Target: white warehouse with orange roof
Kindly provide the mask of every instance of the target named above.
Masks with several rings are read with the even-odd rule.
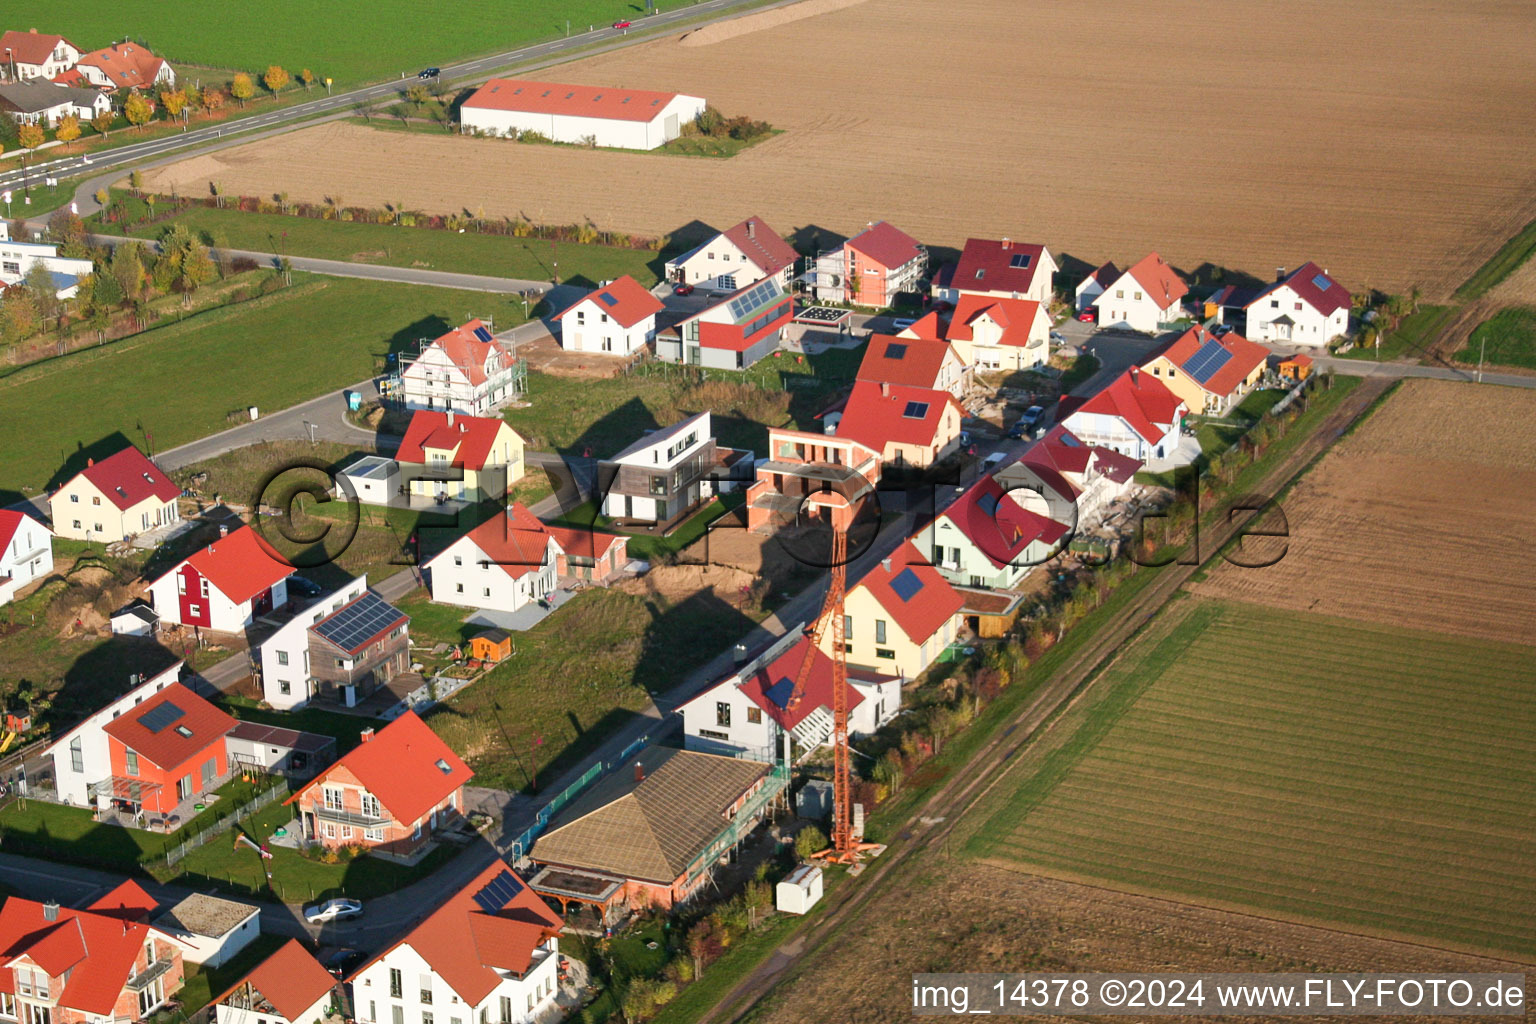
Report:
[[[575,85],[501,78],[490,80],[460,105],[461,130],[498,137],[513,137],[531,131],[557,142],[643,150],[654,149],[680,136],[683,126],[705,110],[705,99],[674,93]]]

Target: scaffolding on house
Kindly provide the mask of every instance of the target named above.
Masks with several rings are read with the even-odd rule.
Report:
[[[446,380],[440,396],[454,408],[469,411],[474,409],[473,391],[483,388],[488,395],[504,389],[502,396],[492,404],[493,409],[507,402],[521,400],[526,396],[528,388],[528,365],[525,359],[514,356],[494,374],[489,374],[484,385],[468,387],[450,386]],[[438,338],[417,338],[415,353],[390,353],[386,358],[386,373],[379,385],[380,396],[387,398],[401,399],[404,394],[406,373],[438,342]],[[465,380],[472,379],[476,366],[466,361],[449,358],[449,363],[461,372]],[[488,335],[494,323],[488,318],[480,318],[486,323]]]

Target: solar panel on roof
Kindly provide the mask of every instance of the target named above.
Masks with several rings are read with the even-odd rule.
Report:
[[[400,613],[370,591],[322,622],[310,628],[318,635],[345,651],[354,651],[387,628],[401,617]]]
[[[905,344],[897,343],[889,343],[885,350],[885,358],[896,360],[903,359],[909,347]]]
[[[728,311],[733,320],[740,321],[777,298],[781,294],[775,280],[770,278],[760,282],[738,297],[730,301]]]
[[[173,703],[167,701],[152,708],[139,717],[138,721],[149,732],[156,734],[183,717],[184,711]]]
[[[1031,254],[1013,254],[1010,260],[1010,267],[1014,269],[1024,269],[1028,268],[1031,258]]]
[[[599,300],[609,307],[613,307],[617,305],[618,301],[617,297],[608,292],[602,292],[598,294]]]
[[[1312,285],[1322,291],[1327,291],[1331,286],[1332,282],[1325,274],[1319,273],[1312,280]]]
[[[923,588],[923,582],[909,566],[896,576],[891,582],[891,588],[903,602],[909,601]]]
[[[1203,385],[1231,359],[1231,354],[1217,339],[1212,338],[1206,340],[1192,357],[1185,362],[1185,371],[1198,382]]]
[[[929,403],[913,401],[907,403],[903,413],[904,418],[922,419],[926,417],[929,409]]]
[[[482,325],[474,329],[473,333],[480,341],[489,343],[493,338],[491,331],[486,327]]]
[[[503,909],[523,888],[522,883],[509,871],[504,870],[484,886],[474,897],[478,905],[488,913],[496,913]]]
[[[794,689],[794,682],[787,677],[781,677],[778,681],[764,691],[764,696],[781,709],[787,708]]]
[[[977,504],[980,509],[987,514],[995,516],[999,502],[998,495],[987,493],[981,495],[978,499]]]

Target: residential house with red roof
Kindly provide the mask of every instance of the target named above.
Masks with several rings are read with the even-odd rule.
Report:
[[[409,617],[369,590],[365,576],[316,597],[251,651],[258,665],[264,700],[278,710],[292,710],[306,706],[312,699],[352,709],[410,669]]]
[[[933,566],[949,581],[958,586],[1010,589],[1017,587],[1034,568],[1052,558],[1070,538],[1070,526],[1024,507],[1016,494],[992,475],[983,475],[943,511],[913,535],[912,542],[919,551],[931,552]]]
[[[179,624],[229,633],[239,632],[250,626],[255,619],[289,603],[287,580],[296,570],[254,528],[241,526],[231,531],[221,526],[220,537],[149,584],[148,597],[163,624]]]
[[[875,490],[881,475],[881,451],[849,437],[770,427],[767,458],[756,463],[756,480],[747,490],[748,530],[759,531],[829,515],[838,507],[857,507]]]
[[[947,392],[959,400],[973,381],[968,363],[955,348],[940,340],[871,334],[855,380],[923,388]]]
[[[102,460],[91,459],[85,468],[67,481],[50,496],[50,513],[56,534],[62,538],[110,543],[181,521],[177,502],[182,490],[136,448],[130,446]]]
[[[511,486],[525,474],[524,441],[502,418],[460,415],[451,409],[445,412],[418,410],[413,415],[395,457],[403,490],[412,497],[471,502],[503,499]]]
[[[76,71],[89,83],[108,92],[123,90],[153,90],[158,86],[175,89],[176,75],[169,62],[155,55],[142,45],[129,41],[125,41],[81,55],[76,62]]]
[[[101,727],[108,741],[109,780],[96,786],[99,797],[109,783],[113,802],[130,813],[175,824],[169,820],[188,803],[216,788],[230,774],[226,738],[237,724],[233,718],[180,683],[172,684]]]
[[[564,84],[521,79],[492,78],[461,103],[459,120],[464,133],[510,138],[532,133],[555,142],[641,150],[654,149],[680,136],[683,126],[702,115],[706,105],[702,98],[667,92]]]
[[[389,854],[409,855],[428,843],[434,831],[463,813],[463,788],[475,774],[411,709],[376,732],[364,729],[361,743],[291,795],[285,803],[296,805],[303,839],[329,847],[358,845]]]
[[[1320,347],[1348,332],[1352,298],[1348,290],[1314,262],[1307,262],[1292,272],[1277,271],[1276,281],[1247,303],[1244,334],[1252,341]]]
[[[53,569],[52,531],[36,519],[15,510],[0,509],[0,606],[9,603],[21,589],[46,576]]]
[[[1005,238],[1000,240],[968,239],[957,262],[941,268],[932,285],[931,293],[935,299],[955,303],[965,294],[997,298],[1031,299],[1048,307],[1053,298],[1053,278],[1059,266],[1044,245],[1018,242]]]
[[[1112,501],[1126,494],[1133,486],[1134,475],[1144,466],[1141,461],[1102,446],[1087,444],[1065,427],[1057,425],[1028,448],[1018,460],[1004,463],[993,474],[1016,502],[1031,512],[1064,523],[1073,524],[1080,530],[1094,519]]]
[[[1264,372],[1269,354],[1267,349],[1231,331],[1217,336],[1202,326],[1194,326],[1142,364],[1144,370],[1160,380],[1186,404],[1190,413],[1220,416],[1234,408],[1257,384]]]
[[[1075,308],[1080,311],[1090,308],[1096,299],[1122,275],[1119,269],[1111,262],[1106,262],[1089,273],[1075,288]]]
[[[528,1024],[552,1010],[559,985],[558,939],[564,922],[505,862],[497,859],[355,971],[350,978],[352,1014],[359,1024],[391,1024],[459,1018],[466,1024]]]
[[[135,881],[126,881],[82,910],[65,907],[53,900],[41,902],[12,895],[0,909],[0,1014],[23,1024],[96,1024],[103,1021],[145,1021],[181,990],[184,980],[184,967],[179,946],[147,921],[157,904]]]
[[[488,415],[521,394],[521,366],[509,346],[495,335],[490,325],[479,319],[472,319],[424,345],[414,358],[402,358],[402,366],[390,385],[393,394],[410,410],[454,411],[480,416]]]
[[[336,991],[339,983],[297,939],[289,939],[286,943],[213,1001],[214,1024],[310,1024],[327,1019],[331,1005],[337,1002]]]
[[[855,383],[836,428],[838,437],[850,438],[879,453],[883,463],[921,468],[933,465],[958,450],[964,410],[951,392],[861,380]]]
[[[665,264],[665,276],[668,281],[717,292],[734,292],[745,286],[769,278],[776,278],[782,290],[789,291],[794,278],[799,256],[791,245],[760,218],[754,216],[712,236],[701,244]]]
[[[1061,420],[1061,425],[1087,444],[1102,446],[1144,462],[1173,458],[1179,442],[1181,421],[1188,410],[1187,404],[1157,378],[1133,366]]]
[[[909,539],[850,584],[845,599],[845,652],[849,666],[876,672],[897,674],[910,681],[922,674],[957,636],[964,598]],[[829,657],[832,653],[832,632],[823,626],[820,647]]]
[[[655,316],[664,309],[662,302],[631,277],[627,275],[606,283],[574,302],[553,318],[561,324],[559,345],[567,351],[618,356],[629,356],[644,349],[655,339]]]
[[[557,545],[556,570],[557,577],[594,582],[607,582],[615,578],[628,565],[627,536],[587,527],[566,527],[549,525],[547,529]]]
[[[1046,305],[1031,299],[1014,299],[963,293],[950,311],[932,311],[901,332],[901,336],[942,340],[977,371],[1016,372],[1043,365],[1049,360],[1049,335],[1051,323]]]
[[[745,369],[779,348],[785,328],[793,318],[793,299],[774,276],[745,286],[657,335],[656,354],[659,360],[718,369]]]
[[[1169,264],[1154,252],[1132,266],[1112,281],[1091,303],[1098,309],[1098,322],[1101,327],[1126,329],[1149,333],[1156,333],[1162,325],[1183,317],[1182,299],[1188,294],[1188,287]]]
[[[902,294],[915,295],[928,268],[928,253],[915,239],[884,221],[871,224],[838,247],[821,253],[816,258],[811,284],[814,295],[819,300],[878,308],[889,306]]]
[[[686,749],[768,762],[802,760],[830,740],[832,732],[833,683],[831,659],[800,630],[791,630],[680,707]],[[872,733],[892,719],[900,708],[902,678],[897,674],[850,667],[849,674],[849,729],[854,736]],[[808,652],[813,660],[800,702],[791,699]]]
[[[512,502],[504,515],[495,515],[457,539],[423,565],[434,602],[502,612],[514,612],[553,593],[557,586],[557,561],[561,549],[547,526],[519,502]]]
[[[50,80],[61,73],[73,68],[80,57],[81,51],[61,35],[40,33],[33,29],[29,31],[9,30],[0,35],[0,76],[8,80],[23,81],[34,79]]]

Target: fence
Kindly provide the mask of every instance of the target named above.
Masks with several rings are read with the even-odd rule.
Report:
[[[508,848],[514,862],[520,862],[525,858],[533,842],[544,830],[553,816],[579,795],[594,781],[626,761],[649,742],[648,734],[629,744],[615,761],[596,763],[537,811],[534,823],[514,839]]]
[[[194,850],[204,845],[214,837],[231,829],[242,819],[248,817],[289,793],[288,781],[284,780],[256,796],[228,815],[219,817],[215,823],[203,829],[176,845],[167,847],[165,857],[167,866],[173,866]]]

